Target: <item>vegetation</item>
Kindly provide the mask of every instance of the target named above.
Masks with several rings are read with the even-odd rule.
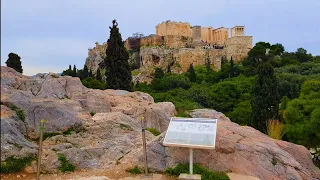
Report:
[[[194,174],[200,174],[202,180],[228,180],[230,179],[225,172],[214,172],[202,167],[198,164],[196,164],[193,166],[193,170]],[[179,176],[179,174],[184,173],[189,173],[189,164],[178,164],[176,167],[172,168],[168,168],[165,172],[170,175],[175,176]]]
[[[62,172],[72,171],[72,172],[77,168],[67,160],[66,156],[62,154],[58,154],[58,160],[60,161],[60,165],[58,169]]]
[[[24,123],[26,116],[24,110],[23,110],[12,104],[11,106],[11,104],[7,106],[12,110],[15,111],[19,119],[23,121]]]
[[[90,115],[93,116],[97,113],[94,112],[90,112]]]
[[[319,99],[320,63],[320,57],[307,54],[306,50],[300,48],[295,52],[286,52],[284,48],[281,44],[272,44],[265,42],[258,42],[249,53],[249,56],[241,62],[228,61],[223,57],[220,71],[215,71],[205,65],[193,67],[195,74],[195,81],[190,80],[190,70],[182,74],[166,73],[159,69],[156,70],[155,77],[149,85],[145,83],[137,83],[134,90],[150,93],[156,102],[169,101],[174,103],[177,111],[177,116],[183,117],[187,117],[191,109],[200,108],[211,108],[226,114],[232,121],[242,125],[249,125],[258,129],[274,138],[285,140],[306,146],[308,148],[314,148],[319,147],[320,142],[318,129],[320,121]],[[278,121],[269,121],[273,119],[278,119]]]
[[[269,136],[269,137],[280,140],[282,137],[284,133],[283,131],[284,127],[284,123],[283,125],[279,120],[269,120],[268,123],[267,128],[267,132]]]
[[[125,170],[131,174],[141,174],[142,173],[141,169],[137,166],[136,166],[132,168],[127,170]]]
[[[23,73],[23,71],[21,63],[21,57],[18,55],[14,53],[9,53],[8,56],[8,60],[6,62],[7,67],[10,67],[14,69],[18,72]]]
[[[120,129],[125,130],[132,131],[133,130],[132,127],[126,124],[122,124],[122,122],[120,125]]]
[[[129,57],[129,55],[125,47],[124,48],[124,43],[122,40],[121,35],[119,31],[118,24],[116,20],[112,20],[113,25],[110,29],[110,37],[107,42],[108,44],[106,51],[107,56],[106,57],[104,62],[105,62],[106,67],[107,71],[106,72],[107,82],[108,88],[115,89],[120,89],[130,91],[132,90],[132,82],[131,69],[128,61]]]
[[[10,157],[5,160],[6,161],[1,162],[0,174],[1,173],[11,173],[18,172],[24,169],[26,167],[24,166],[30,165],[33,160],[35,160],[35,157],[26,157],[22,158]]]
[[[93,77],[88,77],[82,80],[81,81],[83,85],[89,88],[95,89],[99,89],[103,90],[107,88],[105,83],[102,82],[97,80],[98,79],[91,78]]]
[[[152,128],[146,128],[146,130],[147,130],[153,134],[155,136],[157,136],[161,134],[162,133],[157,130],[158,129]]]

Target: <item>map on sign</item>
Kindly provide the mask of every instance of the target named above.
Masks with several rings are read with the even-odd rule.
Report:
[[[216,135],[217,123],[217,119],[197,118],[172,118],[167,131],[163,142],[164,146],[178,146],[183,147],[204,148],[214,148],[215,146]]]

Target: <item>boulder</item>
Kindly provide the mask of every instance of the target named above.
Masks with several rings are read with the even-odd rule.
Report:
[[[215,171],[226,171],[256,177],[263,180],[276,179],[320,179],[320,170],[312,162],[311,154],[305,147],[284,141],[273,139],[251,127],[245,126],[241,126],[228,120],[223,114],[213,110],[194,110],[191,115],[195,117],[201,117],[201,113],[205,117],[218,118],[217,134],[216,141],[216,146],[214,150],[194,149],[194,163],[199,163],[205,167]],[[173,167],[179,163],[189,163],[189,149],[180,147],[164,147],[162,143],[165,135],[165,132],[159,136],[147,145],[148,166],[153,169],[159,171],[163,171],[169,167]],[[143,166],[143,161],[142,148],[129,154],[124,158],[122,163],[128,163],[137,164]]]

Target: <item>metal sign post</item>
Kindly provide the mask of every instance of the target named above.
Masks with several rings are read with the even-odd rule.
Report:
[[[141,118],[142,133],[143,147],[144,161],[145,175],[148,176],[148,173],[147,160],[146,144],[145,131],[145,126],[144,117]]]
[[[191,148],[189,148],[189,172],[192,176],[193,172],[193,149]]]
[[[44,124],[45,120],[42,119],[40,122],[40,134],[39,143],[38,156],[37,171],[37,180],[40,180],[40,168],[41,162],[42,146],[43,136]]]

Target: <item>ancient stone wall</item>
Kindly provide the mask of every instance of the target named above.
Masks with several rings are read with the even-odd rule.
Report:
[[[192,40],[194,40],[190,37],[182,36],[164,36],[165,46],[165,47],[170,48],[175,48],[173,49],[180,48],[184,48],[190,46],[192,44]]]
[[[163,36],[171,35],[176,36],[185,36],[189,37],[191,36],[190,31],[191,27],[189,23],[181,22],[166,21],[161,23],[156,26],[156,35]]]
[[[140,45],[141,47],[150,46],[163,46],[164,44],[164,37],[156,35],[152,35],[150,36],[144,37],[140,39]]]
[[[238,36],[244,36],[244,26],[236,26],[232,28],[231,29],[231,37]]]
[[[251,48],[252,50],[252,36],[233,36],[235,37],[228,38],[226,42],[226,49],[227,57],[230,61],[231,55],[234,61],[239,61],[247,57],[249,52]]]
[[[124,44],[127,50],[132,50],[139,49],[140,47],[140,38],[128,38],[125,42],[125,44]]]

